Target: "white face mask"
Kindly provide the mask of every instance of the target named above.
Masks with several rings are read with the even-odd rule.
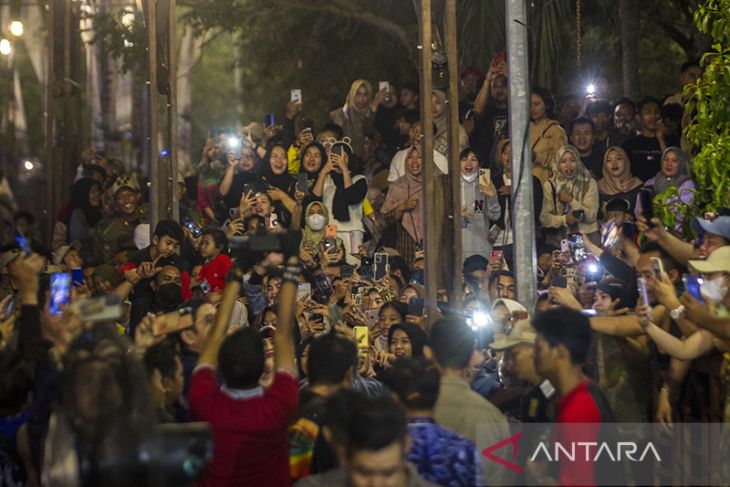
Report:
[[[314,231],[321,231],[324,227],[326,223],[326,219],[324,215],[318,214],[312,214],[307,217],[307,225]]]
[[[461,175],[463,180],[469,183],[471,183],[475,181],[479,175],[478,172],[474,172],[470,175],[468,175],[468,176],[463,173]]]
[[[721,276],[711,280],[704,280],[700,287],[701,295],[707,300],[716,303],[720,303],[725,297],[728,291],[728,286],[725,281],[726,281],[725,276]]]

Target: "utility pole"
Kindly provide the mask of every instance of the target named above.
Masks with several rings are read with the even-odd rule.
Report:
[[[178,217],[178,207],[176,201],[177,170],[176,163],[177,158],[176,109],[176,76],[174,56],[176,52],[176,10],[175,0],[145,0],[145,13],[148,42],[148,78],[146,83],[147,89],[147,118],[149,129],[147,140],[150,165],[150,231],[154,232],[155,225],[162,219]],[[161,93],[168,97],[165,107],[167,126],[165,132],[165,149],[161,153],[159,142],[159,126],[158,107]],[[161,70],[164,76],[159,76]]]
[[[527,16],[525,0],[506,0],[507,61],[509,68],[509,124],[511,147],[512,186],[511,205],[511,219],[514,238],[514,259],[518,301],[531,311],[536,301],[536,278],[537,272],[532,177],[531,147],[529,143],[529,104],[530,94],[528,64],[527,33]]]
[[[459,156],[460,149],[459,138],[459,98],[458,75],[457,27],[456,12],[456,0],[446,0],[444,34],[448,69],[449,91],[448,89],[449,129],[448,136],[449,144],[448,149],[450,192],[450,211],[443,212],[448,215],[448,222],[444,220],[444,225],[450,223],[453,237],[453,265],[451,273],[450,294],[450,305],[459,307],[462,296],[462,284],[461,267],[463,263],[461,225],[461,193],[460,174],[461,170]]]
[[[426,290],[425,309],[427,314],[429,326],[435,320],[437,307],[438,269],[438,240],[436,234],[439,230],[435,214],[436,207],[431,199],[434,195],[436,173],[433,160],[433,148],[434,142],[432,104],[432,33],[431,0],[421,0],[419,20],[420,78],[420,107],[423,130],[422,153],[422,165],[424,226],[425,278]]]

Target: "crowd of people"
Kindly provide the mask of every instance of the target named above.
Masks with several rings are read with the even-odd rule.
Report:
[[[483,469],[476,444],[493,444],[509,436],[510,423],[606,423],[730,421],[727,389],[730,336],[730,213],[725,209],[690,220],[696,240],[687,242],[681,225],[667,228],[651,211],[665,199],[679,211],[693,201],[692,150],[682,138],[682,96],[611,101],[595,96],[559,107],[547,88],[532,89],[530,135],[538,258],[537,305],[531,310],[516,300],[513,261],[511,150],[521,150],[508,139],[507,67],[502,60],[485,72],[472,66],[460,72],[459,119],[461,210],[463,303],[453,303],[440,293],[437,316],[425,317],[424,251],[423,130],[433,130],[436,173],[448,174],[448,97],[442,92],[420,93],[417,84],[353,82],[342,104],[319,128],[306,116],[300,98],[293,97],[284,115],[217,134],[205,142],[198,167],[178,174],[179,221],[164,218],[151,227],[146,183],[119,162],[92,148],[82,155],[67,204],[59,212],[52,237],[44,241],[32,215],[3,199],[4,227],[0,251],[0,485],[56,485],[68,449],[78,452],[81,485],[138,485],[125,475],[108,475],[107,449],[158,424],[209,423],[214,444],[195,486],[309,486],[453,486],[498,485],[507,479]],[[597,485],[592,467],[530,472],[532,482],[555,480],[563,485]],[[432,96],[434,127],[423,127],[418,105],[420,96]],[[681,83],[692,84],[702,74],[697,62],[682,66]],[[58,447],[63,432],[75,439]]]

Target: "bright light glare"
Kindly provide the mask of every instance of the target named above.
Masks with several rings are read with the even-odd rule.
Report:
[[[124,27],[129,28],[133,25],[136,19],[134,12],[130,10],[126,10],[124,14],[123,14],[121,18],[121,22]]]
[[[595,94],[596,89],[595,84],[591,83],[587,85],[586,89],[586,93],[591,95],[594,94]]]
[[[473,328],[481,328],[486,326],[490,323],[490,319],[488,314],[482,311],[475,311],[472,316]]]
[[[12,35],[18,37],[23,35],[24,31],[24,26],[22,22],[18,20],[15,20],[10,23],[9,29]]]
[[[587,267],[587,271],[592,274],[594,274],[598,273],[598,266],[595,264],[589,264]]]
[[[24,166],[26,170],[31,171],[34,167],[34,165],[31,161],[27,160],[24,162]]]
[[[0,54],[6,56],[12,53],[12,48],[11,44],[8,39],[4,38],[0,40]]]
[[[239,138],[234,136],[230,136],[227,140],[227,143],[230,149],[235,149],[241,146],[241,142]]]

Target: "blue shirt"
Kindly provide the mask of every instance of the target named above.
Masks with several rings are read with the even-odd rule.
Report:
[[[479,463],[475,446],[470,440],[439,425],[431,418],[415,417],[408,420],[408,430],[412,440],[412,447],[407,456],[407,460],[415,464],[421,478],[445,487],[468,486],[478,485],[477,480],[483,477],[477,471]]]

